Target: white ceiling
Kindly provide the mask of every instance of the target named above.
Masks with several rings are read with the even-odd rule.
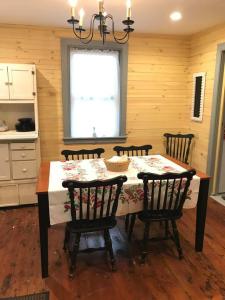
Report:
[[[135,21],[134,27],[136,32],[162,33],[165,34],[189,34],[194,33],[221,23],[225,23],[225,0],[132,0],[132,17]],[[70,9],[67,0],[0,0],[0,23],[39,25],[69,27],[66,21],[70,15]],[[122,26],[120,22],[125,17],[126,11],[126,0],[105,0],[104,4],[106,11],[114,16],[117,30],[121,30]],[[78,11],[82,6],[85,11],[85,25],[88,26],[91,14],[97,13],[98,7],[97,0],[78,0]],[[176,10],[182,11],[183,17],[181,21],[174,23],[169,18],[170,13]]]

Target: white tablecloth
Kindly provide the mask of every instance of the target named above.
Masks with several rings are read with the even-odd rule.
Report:
[[[142,184],[142,180],[137,179],[137,173],[142,172],[150,172],[160,174],[167,172],[183,172],[185,169],[165,158],[159,155],[148,155],[150,156],[130,157],[131,162],[127,171],[119,173],[115,172],[111,172],[106,169],[103,159],[96,159],[68,161],[64,162],[56,161],[51,161],[50,166],[49,186],[48,191],[49,201],[50,225],[66,222],[71,220],[71,215],[67,190],[62,187],[62,180],[72,179],[87,181],[97,179],[105,179],[114,177],[120,175],[126,175],[128,179],[124,184],[122,193],[118,203],[117,216],[126,215],[126,214],[141,211],[143,207]],[[199,176],[194,176],[190,186],[184,208],[192,208],[196,206],[198,196],[200,180]]]

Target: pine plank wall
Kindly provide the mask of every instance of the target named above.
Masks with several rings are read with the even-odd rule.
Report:
[[[127,120],[126,129],[128,137],[127,144],[144,144],[149,143],[153,145],[153,153],[164,153],[163,132],[193,132],[196,136],[192,157],[192,165],[202,171],[206,171],[208,143],[213,85],[217,44],[225,41],[225,24],[192,36],[168,36],[144,34],[134,34],[129,42],[128,67],[128,81]],[[41,151],[42,160],[55,160],[60,159],[60,153],[63,148],[68,147],[63,145],[62,99],[61,94],[61,65],[60,38],[65,37],[72,38],[71,29],[45,27],[4,25],[3,23],[0,27],[0,63],[35,63],[37,70],[38,104],[39,112]],[[192,90],[192,76],[193,72],[207,72],[205,106],[202,124],[191,122],[190,117]],[[106,156],[111,156],[114,144],[105,144]],[[75,149],[84,147],[83,144],[70,147]],[[93,145],[84,145],[92,149]]]
[[[212,100],[213,94],[214,80],[216,61],[217,48],[218,44],[225,43],[225,25],[221,26],[218,26],[205,31],[195,35],[191,37],[190,42],[191,47],[190,50],[190,61],[188,82],[189,100],[191,100],[192,88],[192,74],[196,72],[206,72],[206,80],[205,95],[204,106],[203,123],[191,122],[190,118],[188,119],[189,123],[188,125],[189,130],[195,134],[195,144],[193,153],[192,158],[192,164],[200,170],[206,171],[209,137]]]

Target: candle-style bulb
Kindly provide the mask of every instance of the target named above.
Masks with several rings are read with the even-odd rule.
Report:
[[[75,8],[77,4],[77,0],[68,0],[69,4],[71,8],[71,16],[74,17],[75,17]]]
[[[99,6],[99,13],[103,13],[103,7],[104,1],[102,0],[98,0]]]
[[[79,26],[82,27],[83,25],[83,21],[85,13],[82,7],[79,12],[80,19],[79,20]]]
[[[126,7],[127,5],[127,18],[131,18],[131,0],[127,0]]]
[[[76,7],[77,3],[77,0],[68,0],[70,6],[72,7]]]

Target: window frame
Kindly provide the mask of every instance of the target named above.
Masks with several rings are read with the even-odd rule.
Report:
[[[61,38],[61,58],[62,80],[62,93],[63,115],[63,120],[64,134],[63,138],[64,144],[87,144],[110,143],[122,143],[126,142],[126,117],[127,95],[127,81],[128,59],[128,48],[127,44],[118,44],[114,42],[106,42],[103,45],[101,41],[93,41],[89,44],[83,44],[78,40],[65,38]],[[119,52],[120,74],[120,133],[118,137],[105,137],[75,138],[71,137],[70,106],[70,48],[85,49],[112,50]]]
[[[193,76],[193,90],[192,101],[191,116],[191,120],[197,122],[202,122],[203,118],[204,104],[205,90],[206,76],[206,72],[201,72],[197,73],[194,73]],[[201,79],[201,84],[199,88],[197,85],[197,81],[200,77]],[[198,116],[195,115],[196,109],[198,112]],[[199,89],[199,90],[197,89],[198,87]],[[197,105],[197,109],[196,107]]]

